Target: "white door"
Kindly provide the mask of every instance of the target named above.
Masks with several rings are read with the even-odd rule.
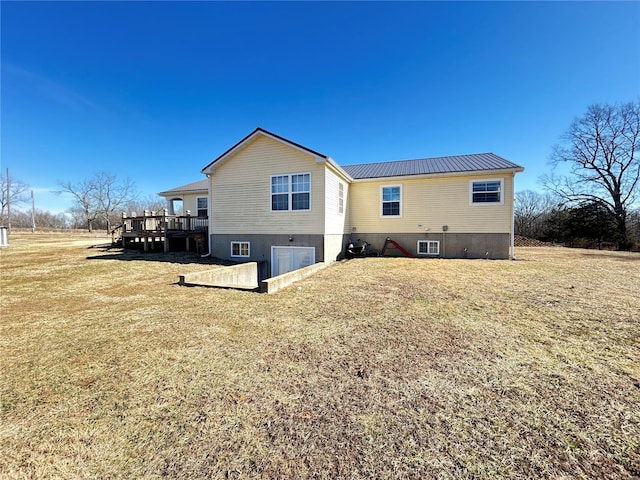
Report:
[[[315,247],[278,247],[272,246],[272,277],[276,276],[311,265],[315,263]]]

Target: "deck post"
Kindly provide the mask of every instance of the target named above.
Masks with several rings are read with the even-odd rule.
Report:
[[[165,207],[162,211],[163,216],[162,217],[162,229],[164,232],[164,252],[167,253],[170,251],[170,246],[168,233],[169,225],[169,221],[167,218],[168,211]]]
[[[122,248],[124,249],[126,244],[125,243],[125,235],[124,235],[126,231],[126,222],[127,214],[126,212],[122,212],[122,229],[121,236]]]
[[[143,212],[142,228],[141,228],[143,232],[147,231],[148,230],[147,223],[147,217],[149,216],[150,212],[150,211],[145,209]]]

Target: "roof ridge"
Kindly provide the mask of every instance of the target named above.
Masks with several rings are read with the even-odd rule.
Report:
[[[415,159],[368,163],[342,166],[344,170],[355,179],[378,178],[419,175],[444,174],[487,171],[508,170],[522,171],[522,167],[492,152],[420,158]]]
[[[434,160],[450,158],[462,157],[466,157],[480,155],[494,155],[500,158],[504,158],[492,152],[481,152],[479,153],[472,153],[456,155],[450,155],[431,157],[424,157],[411,159],[391,160],[373,162],[357,163],[359,164],[342,165],[342,167],[353,167],[367,165],[385,164],[390,163],[408,162],[415,161]]]

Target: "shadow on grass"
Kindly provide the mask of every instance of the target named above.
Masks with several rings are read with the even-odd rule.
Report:
[[[581,256],[586,257],[596,257],[612,259],[625,262],[630,261],[640,261],[640,252],[623,252],[601,251],[596,250],[592,251],[589,251],[589,253],[582,253]]]
[[[98,249],[103,253],[86,257],[87,260],[109,260],[132,261],[142,261],[172,263],[183,264],[193,264],[223,266],[228,266],[237,264],[238,263],[210,257],[203,257],[194,252],[171,252],[155,251],[145,252],[133,249],[124,249],[119,246],[114,246],[110,244],[94,245],[87,249]]]

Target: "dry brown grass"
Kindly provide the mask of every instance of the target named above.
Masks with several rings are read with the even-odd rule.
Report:
[[[554,248],[518,249],[519,261],[382,259],[361,259],[338,263],[274,296],[230,290],[178,287],[178,274],[212,266],[191,262],[194,257],[133,254],[124,262],[118,252],[86,248],[105,239],[19,233],[0,254],[2,268],[0,476],[12,478],[639,478],[640,468],[640,255]]]

